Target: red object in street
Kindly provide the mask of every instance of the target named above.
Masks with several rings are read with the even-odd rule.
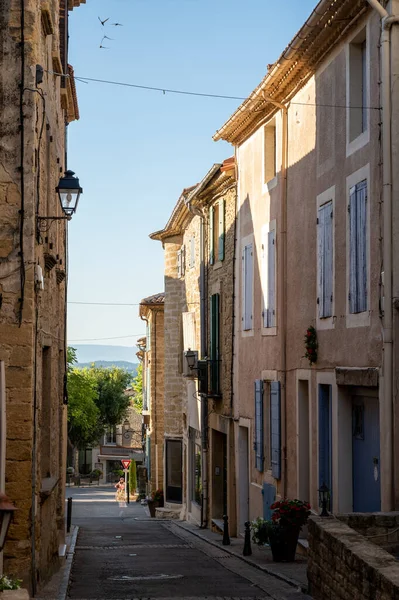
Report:
[[[128,460],[121,460],[121,462],[123,466],[124,469],[128,469],[130,465],[131,461],[130,459]]]

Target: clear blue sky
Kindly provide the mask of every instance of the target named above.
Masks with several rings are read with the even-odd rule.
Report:
[[[183,188],[200,181],[211,166],[233,154],[233,148],[224,142],[213,143],[212,135],[238,107],[239,101],[184,96],[92,83],[77,83],[81,119],[69,126],[68,165],[80,178],[84,191],[78,210],[69,226],[69,301],[139,303],[141,298],[163,290],[163,255],[161,244],[150,240],[148,235],[164,226]],[[77,76],[119,81],[151,86],[246,97],[265,75],[267,64],[274,62],[314,8],[317,0],[287,0],[283,3],[270,0],[113,0],[88,0],[70,14],[70,61]],[[138,307],[87,306],[69,304],[68,332],[69,342],[134,346],[136,337],[116,337],[145,333],[144,323],[138,318]],[[102,41],[108,50],[99,48],[103,34],[115,39]],[[110,19],[104,28],[99,22],[98,17]],[[111,26],[113,22],[123,23],[122,27]]]

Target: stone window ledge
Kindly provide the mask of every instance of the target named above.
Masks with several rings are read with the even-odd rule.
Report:
[[[59,478],[55,477],[46,477],[48,478],[43,478],[41,482],[41,488],[40,492],[41,502],[43,503],[52,493],[56,487],[59,481]]]

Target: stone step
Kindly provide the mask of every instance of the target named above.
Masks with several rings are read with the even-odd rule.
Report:
[[[168,519],[180,520],[180,517],[181,509],[172,509],[168,507],[159,507],[155,509],[155,517],[159,519]]]
[[[302,556],[304,556],[306,557],[308,553],[309,544],[307,539],[305,539],[299,538],[297,546],[296,553]]]

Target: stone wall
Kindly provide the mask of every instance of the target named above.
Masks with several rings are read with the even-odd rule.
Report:
[[[64,490],[66,455],[66,408],[64,404],[66,221],[41,221],[43,227],[39,234],[37,216],[61,216],[61,211],[55,188],[64,170],[65,152],[65,124],[74,117],[66,114],[72,86],[63,92],[67,102],[62,101],[61,79],[44,72],[43,82],[36,87],[34,64],[52,70],[54,57],[61,55],[60,26],[61,0],[50,0],[47,4],[52,27],[42,26],[41,4],[34,0],[25,0],[25,44],[21,46],[20,1],[6,0],[0,3],[0,316],[0,358],[5,364],[7,423],[5,490],[18,509],[10,530],[4,553],[4,572],[21,578],[35,588],[45,581],[59,565],[58,548],[64,539]],[[20,91],[22,52],[25,60],[24,91],[22,100],[24,142],[21,137]],[[35,265],[41,265],[44,278],[44,289],[40,290],[34,280]]]
[[[344,522],[335,518],[312,517],[309,522],[308,577],[311,595],[316,600],[385,600],[391,600],[399,598],[399,563],[394,557],[370,541],[380,539],[376,538],[368,539],[350,527]],[[359,526],[359,518],[343,518],[371,536],[381,532],[385,527],[391,527],[398,517],[396,512],[390,521],[387,514],[379,521],[377,515],[369,515],[370,519],[363,528]]]

